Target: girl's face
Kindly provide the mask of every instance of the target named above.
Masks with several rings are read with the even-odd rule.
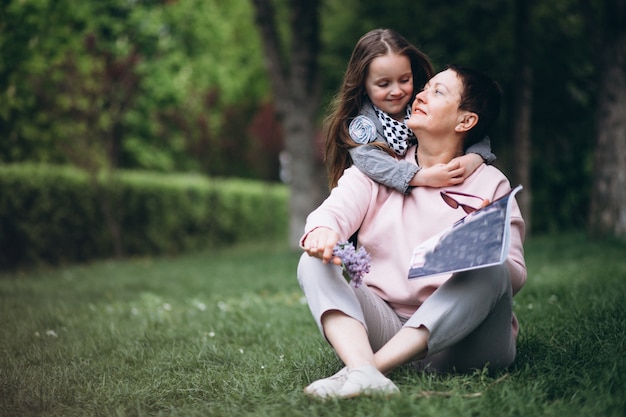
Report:
[[[412,98],[413,92],[413,79],[410,61],[405,55],[388,54],[386,55],[377,57],[369,64],[367,76],[365,82],[365,87],[367,94],[374,105],[398,121],[402,121],[406,114],[406,107]]]
[[[462,115],[459,106],[463,89],[462,83],[455,72],[451,70],[446,70],[435,75],[416,96],[412,106],[412,111],[411,118],[407,122],[407,126],[416,132],[421,131],[427,131],[431,133],[449,133],[455,129]]]

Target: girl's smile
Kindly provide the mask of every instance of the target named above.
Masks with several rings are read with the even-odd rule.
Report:
[[[387,54],[373,59],[368,66],[368,73],[365,83],[365,87],[367,94],[374,105],[375,106],[386,113],[391,117],[399,121],[403,121],[406,114],[406,108],[410,101],[413,95],[413,80],[411,66],[409,59],[405,55]]]

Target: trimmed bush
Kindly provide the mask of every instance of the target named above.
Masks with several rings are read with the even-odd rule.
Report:
[[[0,165],[0,268],[5,269],[42,262],[54,264],[123,255],[173,254],[208,246],[238,243],[254,239],[276,240],[286,238],[288,193],[286,186],[247,180],[213,179],[198,175],[119,171],[113,177],[94,179],[76,168],[45,165],[19,165]]]

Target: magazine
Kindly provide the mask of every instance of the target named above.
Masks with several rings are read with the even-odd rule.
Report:
[[[505,261],[508,254],[510,243],[510,223],[511,209],[515,194],[524,187],[518,185],[505,195],[456,222],[453,226],[434,236],[415,248],[412,255],[408,278],[413,279],[474,269],[501,264]]]

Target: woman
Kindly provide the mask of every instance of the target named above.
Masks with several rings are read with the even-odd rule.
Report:
[[[417,360],[419,367],[433,372],[456,371],[462,372],[488,365],[493,370],[505,368],[514,361],[518,323],[512,312],[512,298],[526,282],[526,269],[523,254],[524,223],[517,205],[513,207],[511,222],[511,245],[507,260],[502,265],[443,276],[437,276],[408,281],[407,277],[412,249],[462,218],[466,212],[453,209],[441,197],[439,188],[419,187],[404,195],[373,181],[355,167],[350,167],[344,174],[325,202],[308,216],[301,245],[305,251],[298,266],[298,279],[320,330],[345,365],[337,374],[314,382],[304,389],[311,396],[344,398],[373,393],[393,394],[399,389],[384,375],[401,364]],[[496,82],[479,73],[459,66],[451,66],[433,77],[416,97],[407,124],[417,136],[419,145],[406,153],[405,160],[427,167],[448,163],[482,138],[498,116],[502,92]],[[345,282],[332,254],[335,245],[351,236],[358,229],[359,242],[371,255],[371,269],[357,289]],[[461,184],[446,189],[469,194],[493,201],[510,190],[509,181],[497,168],[483,164]]]

